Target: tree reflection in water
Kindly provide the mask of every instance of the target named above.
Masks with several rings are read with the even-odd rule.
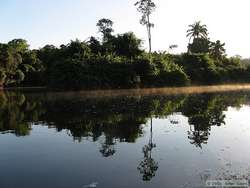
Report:
[[[182,112],[188,119],[190,129],[188,132],[188,138],[190,141],[190,143],[202,149],[202,145],[207,144],[210,135],[211,127],[216,126],[220,126],[225,124],[225,116],[224,112],[229,106],[233,106],[237,107],[245,102],[241,101],[244,100],[245,96],[241,94],[239,95],[232,95],[232,97],[228,94],[222,95],[224,94],[203,94],[201,95],[197,95],[189,96],[182,108]]]
[[[153,125],[152,118],[151,117],[150,134],[149,143],[143,147],[142,152],[143,150],[144,157],[143,161],[139,164],[138,169],[142,175],[144,181],[150,181],[155,175],[158,168],[158,163],[154,160],[152,156],[152,152],[153,148],[156,148],[156,144],[153,143],[153,130],[152,123]]]
[[[143,126],[150,117],[155,117],[165,119],[176,112],[188,118],[189,126],[191,126],[188,136],[190,143],[200,148],[207,143],[210,135],[211,127],[225,125],[225,112],[229,106],[235,107],[239,107],[250,100],[246,97],[250,94],[244,92],[236,93],[216,93],[193,95],[182,95],[170,96],[166,95],[156,96],[105,97],[93,98],[77,97],[63,94],[58,98],[55,94],[41,93],[3,92],[0,95],[0,133],[12,133],[18,136],[22,136],[29,135],[33,124],[40,124],[45,125],[51,128],[55,128],[59,131],[65,130],[76,140],[80,142],[87,139],[100,143],[99,150],[105,158],[114,155],[115,151],[115,145],[120,142],[125,142],[134,143],[137,139],[143,135]],[[151,163],[151,169],[156,169],[156,162],[151,159],[152,150],[155,146],[152,142],[152,137],[150,137],[149,144],[144,147],[143,151],[145,159],[145,165]],[[173,119],[172,124],[178,123],[178,119]]]
[[[135,143],[137,139],[143,135],[143,129],[149,118],[151,118],[149,143],[142,148],[143,159],[139,164],[137,168],[141,175],[144,181],[150,181],[155,176],[159,166],[158,162],[153,157],[153,151],[156,145],[153,141],[153,122],[152,117],[164,119],[170,119],[171,124],[175,125],[179,123],[178,119],[174,119],[171,114],[177,113],[188,118],[190,129],[188,132],[188,138],[191,144],[202,149],[203,145],[207,144],[210,136],[211,127],[225,125],[225,112],[229,106],[234,107],[238,107],[249,102],[248,93],[229,93],[192,95],[160,96],[141,96],[121,97],[89,98],[69,96],[54,97],[54,94],[40,93],[34,93],[8,92],[0,94],[0,133],[11,133],[17,136],[25,136],[30,134],[31,128],[37,124],[54,128],[58,131],[67,130],[67,133],[75,140],[81,142],[87,140],[99,143],[99,151],[104,158],[113,156],[116,151],[116,144],[123,142],[131,143]]]
[[[10,92],[5,93],[0,93],[0,133],[12,133],[16,135],[17,136],[24,136],[29,135],[31,130],[31,126],[33,122],[38,122],[41,115],[44,111],[40,101],[32,100],[27,100],[26,96],[22,93],[18,92],[14,93],[12,92]]]
[[[197,147],[202,148],[202,144],[206,144],[208,143],[208,139],[210,134],[209,131],[206,130],[204,131],[197,129],[199,130],[192,130],[191,125],[190,127],[190,131],[188,131],[188,139],[192,140],[189,142]]]
[[[112,137],[106,137],[105,141],[101,145],[100,153],[101,153],[103,157],[109,157],[115,154],[116,150],[115,152],[115,144],[116,144]]]

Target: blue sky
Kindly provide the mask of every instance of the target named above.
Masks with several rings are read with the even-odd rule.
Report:
[[[90,35],[99,36],[97,32],[96,23],[100,18],[111,18],[115,23],[114,28],[117,34],[129,31],[133,31],[139,37],[145,40],[144,47],[147,47],[146,29],[139,24],[139,15],[133,5],[137,0],[0,0],[0,22],[1,26],[0,33],[0,42],[6,42],[14,38],[23,38],[27,40],[32,48],[38,48],[48,44],[58,45],[67,43],[72,39],[78,38],[85,41]],[[250,44],[249,40],[250,28],[249,23],[250,13],[249,9],[250,5],[249,0],[154,0],[158,7],[152,18],[155,24],[153,32],[153,50],[167,50],[170,44],[176,44],[180,47],[175,52],[182,52],[186,50],[187,43],[186,34],[187,26],[195,21],[200,20],[208,26],[210,37],[213,41],[219,39],[226,43],[227,53],[232,56],[238,54],[244,57],[250,57]]]

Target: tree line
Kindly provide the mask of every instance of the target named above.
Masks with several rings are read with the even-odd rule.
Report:
[[[86,89],[119,88],[150,87],[157,87],[187,85],[192,84],[206,84],[232,82],[250,82],[249,70],[249,60],[244,60],[238,57],[227,57],[224,43],[219,40],[210,42],[207,26],[198,21],[188,27],[187,36],[189,40],[186,53],[178,54],[171,54],[167,52],[152,52],[151,40],[152,42],[151,30],[154,26],[150,19],[150,15],[155,11],[156,5],[150,0],[142,0],[134,4],[142,15],[140,21],[147,29],[149,44],[149,51],[143,50],[143,41],[136,36],[133,32],[129,32],[121,34],[114,34],[113,21],[105,18],[98,20],[97,27],[102,36],[100,39],[93,36],[84,41],[76,39],[65,45],[58,47],[51,45],[47,45],[42,48],[34,50],[29,49],[28,41],[21,39],[15,39],[7,43],[0,43],[0,86],[5,87],[28,86],[46,86],[51,88],[66,89]],[[178,45],[170,45],[170,49],[176,48]]]

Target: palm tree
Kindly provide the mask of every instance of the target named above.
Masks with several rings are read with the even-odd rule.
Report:
[[[198,130],[194,131],[188,131],[188,139],[190,139],[190,143],[195,145],[197,147],[202,149],[202,145],[205,144],[209,143],[208,142],[208,138],[210,134],[208,131],[203,131]]]
[[[221,43],[221,42],[222,41],[218,40],[215,42],[211,43],[210,50],[210,52],[211,56],[217,60],[219,60],[224,56],[226,51],[224,47],[225,45],[225,43]]]
[[[199,22],[195,22],[194,24],[189,25],[190,30],[189,28],[187,31],[187,37],[189,37],[189,41],[191,41],[192,37],[194,39],[200,38],[205,39],[207,39],[208,33],[207,27],[206,25],[202,25],[201,22],[202,21],[197,21]]]

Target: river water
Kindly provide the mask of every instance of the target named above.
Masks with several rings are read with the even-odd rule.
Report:
[[[250,180],[250,91],[239,91],[203,93],[159,94],[151,94],[143,95],[143,93],[130,95],[101,95],[89,96],[73,93],[63,93],[24,91],[0,92],[0,188],[86,188],[90,187],[105,188],[164,188],[205,187],[207,180]]]

